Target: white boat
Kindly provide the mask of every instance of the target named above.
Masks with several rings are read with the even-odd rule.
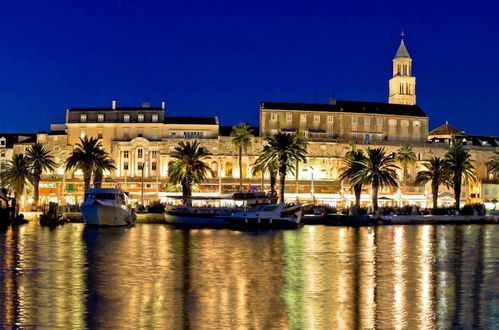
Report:
[[[124,226],[132,224],[135,220],[136,216],[128,206],[128,197],[122,190],[111,188],[95,188],[86,190],[84,201],[80,207],[84,222],[87,225],[102,226]]]
[[[254,204],[250,205],[244,210],[239,210],[235,211],[230,215],[224,217],[231,225],[245,227],[268,227],[272,228],[276,227],[295,228],[302,225],[301,221],[303,213],[301,205],[297,204],[272,204]]]

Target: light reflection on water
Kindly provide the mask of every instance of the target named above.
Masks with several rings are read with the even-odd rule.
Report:
[[[51,230],[33,223],[0,233],[0,322],[1,326],[84,328],[206,328],[299,329],[404,328],[499,327],[499,228],[493,225],[451,226],[390,226],[360,229],[322,226],[307,226],[298,230],[257,232],[206,229],[180,230],[161,225],[138,225],[133,228],[85,228],[80,224],[70,224]]]

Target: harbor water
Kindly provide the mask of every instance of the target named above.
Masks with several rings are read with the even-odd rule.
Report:
[[[242,329],[318,329],[393,328],[397,329],[434,328],[499,328],[499,225],[429,225],[381,226],[374,228],[355,228],[322,226],[306,226],[297,230],[241,231],[218,229],[179,229],[159,224],[139,224],[131,228],[85,228],[83,224],[72,223],[53,229],[31,223],[0,232],[0,324],[4,327],[29,327],[80,329],[87,328]]]

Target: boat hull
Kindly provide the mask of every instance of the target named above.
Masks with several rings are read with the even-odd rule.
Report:
[[[84,223],[91,226],[126,226],[131,224],[134,220],[130,210],[125,206],[120,206],[114,205],[110,203],[105,203],[98,201],[94,201],[90,204],[82,204],[81,208],[81,212],[83,217]]]

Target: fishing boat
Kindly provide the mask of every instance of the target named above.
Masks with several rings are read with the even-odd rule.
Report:
[[[277,204],[265,203],[267,204],[255,204],[249,205],[245,210],[235,210],[231,215],[223,217],[232,225],[242,227],[256,227],[279,228],[296,228],[302,225],[302,207],[298,204],[287,204],[283,203]]]
[[[134,223],[136,216],[132,209],[128,205],[128,196],[122,190],[113,188],[95,188],[86,190],[84,201],[80,207],[84,222],[87,225],[100,226],[126,226]]]

